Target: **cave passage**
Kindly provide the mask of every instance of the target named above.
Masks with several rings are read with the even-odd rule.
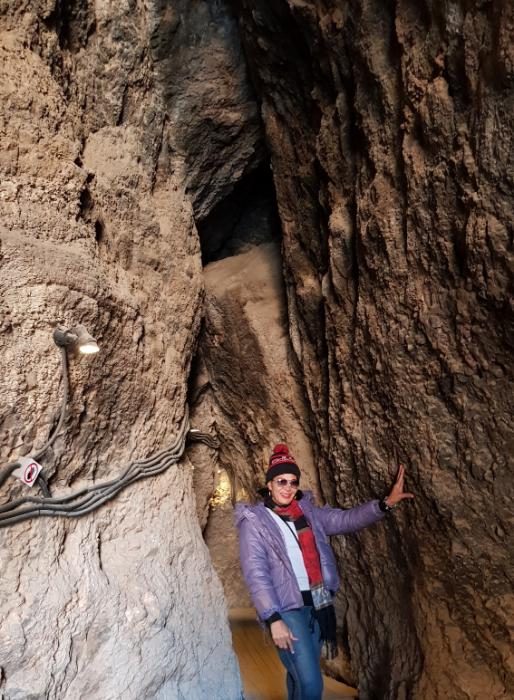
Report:
[[[280,240],[281,234],[275,191],[270,165],[267,161],[250,173],[244,176],[235,186],[229,195],[219,202],[205,219],[196,222],[201,244],[203,265],[245,252],[251,247],[275,240]]]
[[[301,488],[329,507],[348,509],[385,496],[401,461],[413,500],[362,533],[324,539],[342,583],[334,603],[340,654],[323,669],[349,686],[336,692],[370,700],[514,700],[512,508],[514,425],[514,167],[514,2],[425,2],[262,0],[151,0],[140,2],[3,2],[0,14],[0,425],[0,618],[0,698],[86,698],[90,700],[277,700],[284,697],[284,671],[275,650],[259,629],[241,567],[233,502],[258,500],[274,445],[286,442],[301,470]],[[80,357],[79,327],[95,338],[102,354]],[[67,342],[55,351],[55,329]]]

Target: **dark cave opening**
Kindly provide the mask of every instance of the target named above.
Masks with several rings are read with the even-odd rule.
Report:
[[[241,253],[254,246],[281,238],[281,230],[277,207],[276,196],[270,165],[266,162],[240,180],[234,187],[230,194],[217,204],[205,219],[197,222],[197,228],[200,238],[203,265]]]

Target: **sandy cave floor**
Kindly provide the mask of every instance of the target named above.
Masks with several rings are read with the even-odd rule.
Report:
[[[245,700],[284,700],[286,695],[285,686],[285,670],[281,664],[273,646],[266,638],[255,619],[255,611],[251,608],[235,608],[230,610],[229,617],[233,639],[233,643],[239,662],[244,689]],[[357,692],[352,688],[325,676],[323,700],[339,700],[345,698],[357,698]]]

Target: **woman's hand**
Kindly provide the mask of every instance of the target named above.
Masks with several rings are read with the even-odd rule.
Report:
[[[270,630],[273,641],[278,648],[288,651],[294,654],[293,641],[297,641],[288,627],[282,620],[278,620],[270,624]]]
[[[389,507],[393,507],[405,499],[409,499],[414,498],[414,494],[408,492],[404,492],[404,475],[405,471],[404,466],[400,464],[396,480],[394,485],[389,495],[385,499],[386,503]]]

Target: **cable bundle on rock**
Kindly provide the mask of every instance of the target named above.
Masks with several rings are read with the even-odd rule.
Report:
[[[45,498],[31,497],[25,497],[0,506],[0,528],[15,524],[31,518],[45,516],[78,517],[86,514],[96,509],[117,495],[122,489],[138,480],[159,474],[180,460],[184,452],[187,439],[203,442],[211,447],[217,447],[217,441],[207,434],[196,430],[190,432],[187,412],[182,421],[178,435],[174,442],[167,448],[149,458],[132,462],[117,479],[87,487],[66,496]]]

